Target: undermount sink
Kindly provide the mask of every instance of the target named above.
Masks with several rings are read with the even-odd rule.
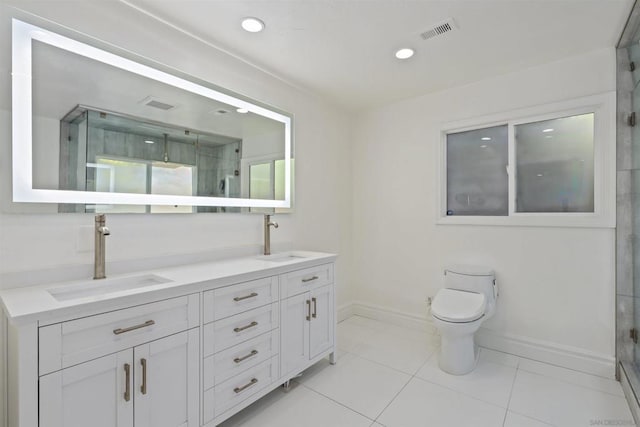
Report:
[[[64,301],[88,297],[108,294],[121,291],[141,288],[171,282],[171,280],[152,274],[146,274],[146,275],[109,279],[94,280],[78,284],[49,289],[48,292],[52,297],[59,301]]]
[[[277,262],[279,263],[293,261],[293,260],[307,258],[304,254],[293,252],[287,252],[283,253],[269,255],[259,256],[258,259],[271,262]]]

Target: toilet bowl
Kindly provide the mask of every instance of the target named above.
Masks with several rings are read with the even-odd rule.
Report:
[[[452,266],[445,269],[445,287],[437,292],[431,306],[431,313],[434,324],[441,336],[441,345],[439,357],[439,367],[445,372],[456,375],[463,375],[469,373],[475,368],[478,357],[478,350],[475,344],[474,334],[480,327],[482,323],[493,315],[498,294],[493,271],[487,267],[469,266]]]

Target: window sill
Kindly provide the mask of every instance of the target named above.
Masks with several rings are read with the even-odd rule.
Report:
[[[554,227],[577,228],[616,228],[615,213],[607,215],[576,213],[559,213],[539,214],[535,214],[517,214],[510,216],[440,216],[436,222],[437,225],[465,225],[488,226],[509,226],[532,227]]]

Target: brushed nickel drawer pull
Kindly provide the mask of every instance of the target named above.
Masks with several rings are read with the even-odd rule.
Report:
[[[256,378],[252,378],[250,382],[243,386],[234,388],[234,392],[237,393],[239,393],[243,391],[249,387],[257,383],[258,381],[258,379]]]
[[[240,301],[258,296],[258,293],[254,292],[251,293],[251,294],[241,297],[235,297],[232,299],[236,302],[238,302]]]
[[[125,384],[126,382],[124,397],[125,401],[128,402],[130,401],[130,366],[128,363],[124,365],[125,377]]]
[[[312,316],[313,318],[317,318],[317,300],[314,296],[312,299],[312,300],[314,308],[313,307],[313,312]]]
[[[144,395],[148,394],[147,393],[147,361],[145,358],[141,358],[140,363],[141,361],[142,369],[142,378],[141,393]]]
[[[307,313],[306,320],[309,321],[311,320],[311,302],[310,300],[306,300],[307,309]]]
[[[309,278],[304,278],[303,277],[302,282],[305,283],[319,279],[319,276],[315,275]]]
[[[146,327],[151,326],[155,324],[155,321],[151,320],[149,320],[141,324],[125,328],[118,328],[113,330],[113,333],[117,335],[121,334],[135,330]]]
[[[238,327],[234,328],[234,332],[240,332],[246,330],[246,329],[254,327],[258,325],[258,322],[254,321],[250,323],[250,324],[243,327]]]
[[[250,353],[242,357],[236,358],[234,360],[235,363],[237,364],[249,358],[258,354],[258,351],[256,350],[252,350]]]

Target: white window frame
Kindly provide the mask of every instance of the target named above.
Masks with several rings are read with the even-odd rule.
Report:
[[[616,92],[607,92],[599,94],[561,102],[547,104],[465,120],[443,123],[441,127],[439,147],[439,199],[437,205],[437,224],[450,225],[491,225],[611,228],[616,227]],[[583,114],[594,113],[594,212],[585,213],[577,212],[530,213],[516,211],[516,153],[515,126],[523,124]],[[509,207],[508,216],[447,216],[447,166],[446,147],[448,134],[481,129],[501,125],[508,125],[508,187]]]

